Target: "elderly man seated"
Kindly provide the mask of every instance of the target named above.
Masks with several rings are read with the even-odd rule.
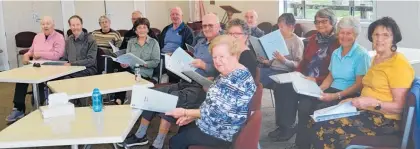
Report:
[[[162,53],[173,53],[178,47],[182,47],[185,50],[187,50],[185,43],[189,44],[191,45],[194,39],[192,29],[187,26],[183,21],[183,13],[180,7],[173,7],[170,12],[170,16],[172,23],[164,28],[162,31],[161,35],[159,38],[159,44],[161,48],[162,46]]]
[[[37,34],[34,39],[32,45],[27,53],[23,55],[22,64],[29,64],[30,57],[36,60],[58,60],[62,55],[63,57],[65,43],[63,35],[55,31],[54,27],[55,25],[53,20],[50,16],[45,16],[41,21],[42,32]],[[14,106],[13,110],[10,114],[5,120],[9,122],[13,122],[23,117],[25,113],[25,98],[28,87],[28,84],[22,83],[17,83],[15,89],[14,102],[13,100]],[[41,89],[38,93],[40,97],[41,105],[45,100],[45,96],[43,90],[45,86],[43,83],[38,84],[38,88]]]
[[[248,24],[248,25],[251,29],[251,36],[257,37],[261,37],[265,34],[264,31],[263,31],[257,27],[257,23],[258,15],[256,11],[254,10],[250,10],[245,13],[245,19]]]
[[[97,50],[97,45],[95,41],[91,35],[86,33],[82,31],[83,25],[83,21],[81,17],[75,15],[70,17],[68,21],[71,30],[73,34],[69,36],[65,43],[65,51],[64,56],[59,60],[68,61],[65,65],[70,66],[85,66],[86,68],[85,70],[74,73],[69,75],[63,78],[71,78],[87,76],[91,75],[95,75],[97,72],[96,62]]]
[[[219,35],[220,25],[219,21],[216,15],[212,14],[208,14],[203,17],[202,27],[206,38],[199,41],[195,47],[194,56],[194,61],[190,64],[198,69],[195,71],[204,77],[211,77],[215,75],[216,71],[213,63],[213,59],[208,49],[210,42],[214,38]],[[142,116],[141,123],[137,132],[132,135],[127,137],[123,143],[117,145],[122,146],[129,147],[139,145],[145,145],[149,143],[146,133],[148,127],[151,121],[155,114],[159,114],[161,117],[161,121],[158,134],[151,147],[149,147],[155,149],[155,148],[159,149],[163,148],[163,144],[166,136],[172,123],[176,123],[176,119],[170,116],[166,116],[166,115],[162,113],[158,113],[150,111],[143,111]],[[178,96],[178,100],[177,107],[189,109],[193,109],[197,108],[201,105],[205,98],[205,92],[200,84],[194,81],[190,83],[185,81],[181,81],[181,82],[167,86],[156,88],[156,90]]]

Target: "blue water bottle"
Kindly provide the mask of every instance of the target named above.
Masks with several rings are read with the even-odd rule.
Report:
[[[92,108],[94,112],[101,112],[103,107],[102,95],[101,94],[98,88],[96,88],[93,90],[92,97]]]

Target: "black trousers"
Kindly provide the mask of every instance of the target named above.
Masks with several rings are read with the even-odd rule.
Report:
[[[307,126],[309,124],[310,116],[316,110],[328,107],[334,105],[338,104],[341,100],[336,100],[329,102],[323,102],[316,98],[308,96],[297,94],[294,90],[291,83],[285,84],[280,84],[278,88],[276,87],[275,91],[276,103],[276,122],[279,127],[288,128],[293,128],[296,120],[296,111],[298,111],[298,117],[297,132],[295,142],[299,149],[306,149],[310,148],[310,144],[309,140],[311,135],[309,130]],[[323,91],[326,93],[336,93],[342,91],[331,87]],[[359,96],[357,94],[349,96],[343,97],[342,99]]]
[[[169,142],[169,148],[172,149],[188,149],[189,146],[196,145],[211,147],[217,148],[219,149],[228,148],[230,147],[232,143],[212,136],[207,134],[203,132],[196,126],[195,122],[192,122],[186,126],[182,132],[180,132],[171,138]]]
[[[26,107],[25,104],[25,99],[27,92],[29,84],[23,83],[16,83],[15,90],[14,98],[13,102],[14,104],[14,108],[18,108],[16,109],[23,112],[25,112]],[[39,83],[38,86],[38,93],[41,106],[43,103],[44,105],[45,99],[45,95],[44,91],[45,85],[44,83]]]

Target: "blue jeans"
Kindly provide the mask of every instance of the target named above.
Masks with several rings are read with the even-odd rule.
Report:
[[[288,71],[276,70],[266,67],[262,68],[260,68],[260,81],[264,87],[265,88],[271,88],[275,82],[268,76],[284,73],[288,73],[286,72]]]

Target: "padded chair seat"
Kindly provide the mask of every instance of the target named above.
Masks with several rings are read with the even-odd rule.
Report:
[[[377,148],[399,148],[401,145],[401,138],[395,135],[388,135],[386,136],[357,136],[353,139],[352,140],[349,145],[358,145],[369,146],[373,146]]]
[[[19,50],[18,54],[21,55],[27,54],[26,53],[30,50],[28,49],[23,49]]]

